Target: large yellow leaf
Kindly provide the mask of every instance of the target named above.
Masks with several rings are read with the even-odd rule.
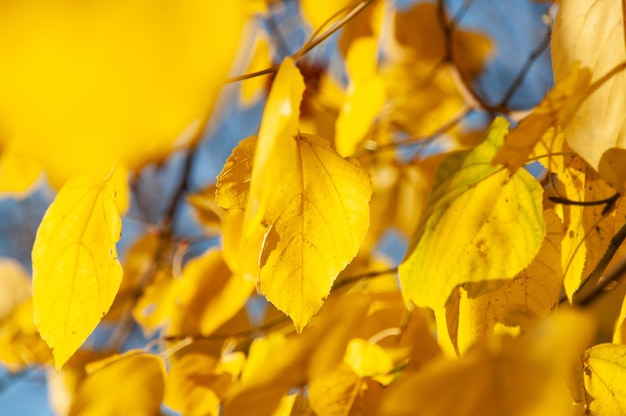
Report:
[[[288,161],[284,161],[282,180],[276,184],[274,197],[269,200],[265,220],[269,227],[261,255],[261,272],[259,280],[259,289],[273,304],[291,317],[297,329],[301,330],[322,305],[340,271],[354,258],[364,239],[369,223],[370,182],[366,173],[352,161],[343,159],[331,148],[326,140],[313,136],[301,135],[295,140],[296,150]]]
[[[116,243],[120,237],[121,223],[119,212],[114,200],[114,190],[109,183],[80,175],[67,182],[48,209],[39,227],[32,252],[33,270],[34,319],[42,337],[52,349],[58,370],[80,346],[94,329],[111,306],[122,279],[122,268],[117,259]]]
[[[567,77],[578,61],[582,67],[591,69],[592,73],[591,83],[599,81],[599,88],[590,90],[590,96],[584,100],[565,131],[569,145],[588,162],[612,185],[619,189],[623,189],[626,176],[626,165],[618,162],[617,158],[623,158],[626,145],[626,130],[625,126],[626,96],[620,93],[626,88],[626,74],[622,69],[611,74],[612,70],[626,61],[624,21],[624,3],[620,0],[585,1],[567,0],[561,2],[552,36],[552,57],[555,80],[557,84]]]
[[[130,351],[124,354],[112,357],[93,364],[88,369],[88,376],[80,385],[74,398],[68,416],[102,416],[126,414],[131,415],[157,415],[164,395],[164,377],[165,369],[163,361],[159,356],[144,353],[137,351]]]
[[[593,398],[589,406],[590,410],[597,415],[626,415],[626,385],[624,382],[626,375],[626,345],[616,344],[601,344],[593,347],[586,351],[584,360],[585,380],[585,387],[587,391]]]
[[[484,142],[470,151],[453,154],[443,161],[437,172],[431,195],[405,258],[399,269],[404,297],[418,306],[426,306],[436,310],[443,307],[455,287],[465,284],[470,291],[487,286],[490,281],[502,281],[511,279],[532,261],[539,250],[545,234],[545,226],[542,213],[542,188],[538,181],[525,171],[519,171],[513,175],[501,166],[492,166],[491,161],[501,145],[509,124],[503,119],[496,119],[486,134]]]
[[[132,169],[164,156],[174,148],[182,146],[199,127],[199,123],[211,109],[236,51],[245,18],[242,1],[227,2],[192,0],[160,3],[144,0],[83,1],[78,5],[70,1],[8,0],[0,4],[0,52],[3,62],[0,68],[0,149],[13,156],[4,158],[1,163],[27,157],[45,169],[52,184],[58,187],[75,174],[83,173],[103,177],[116,161]],[[16,191],[30,184],[25,181],[6,181],[2,179],[0,189]],[[22,164],[30,182],[37,177],[33,164]]]

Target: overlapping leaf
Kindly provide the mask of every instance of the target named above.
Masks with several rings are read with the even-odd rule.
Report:
[[[598,415],[626,415],[626,386],[624,383],[624,377],[626,374],[626,345],[614,344],[601,344],[593,347],[586,351],[584,360],[585,382],[585,387],[592,399],[589,407],[591,411]]]
[[[399,270],[403,293],[406,299],[418,306],[427,306],[435,309],[443,307],[455,287],[464,284],[473,290],[479,287],[485,288],[490,281],[503,281],[511,279],[530,263],[539,250],[545,234],[545,226],[542,214],[542,190],[540,184],[528,172],[520,171],[512,176],[500,166],[492,166],[491,160],[501,146],[508,127],[504,119],[496,119],[487,133],[484,142],[470,151],[453,154],[440,165],[426,210],[414,235],[408,252]]]

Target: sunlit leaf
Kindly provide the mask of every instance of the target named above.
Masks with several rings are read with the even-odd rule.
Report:
[[[623,379],[626,375],[626,345],[616,344],[601,344],[593,347],[586,351],[584,361],[585,387],[592,399],[589,407],[591,411],[598,415],[626,415],[626,386]]]
[[[385,385],[391,382],[393,376],[389,374],[393,368],[393,362],[391,356],[380,346],[362,339],[354,338],[348,345],[343,362],[356,374],[362,378],[371,377]]]
[[[552,35],[552,57],[555,80],[557,84],[566,78],[576,64],[592,70],[591,82],[595,84],[589,91],[589,96],[583,102],[574,116],[574,121],[565,128],[568,144],[594,168],[599,171],[603,178],[618,189],[623,189],[626,176],[625,164],[618,161],[624,157],[626,145],[626,134],[624,114],[626,107],[626,99],[615,91],[623,91],[626,86],[626,73],[622,70],[626,56],[624,45],[624,4],[620,0],[590,1],[563,1],[559,8]],[[611,73],[620,64],[622,68]]]
[[[48,209],[39,227],[32,253],[33,271],[34,320],[42,337],[54,351],[55,363],[58,370],[80,346],[94,329],[111,306],[122,279],[122,268],[117,259],[116,243],[121,235],[121,223],[119,211],[114,199],[114,190],[109,183],[83,176],[77,176],[67,183],[60,191]]]
[[[165,370],[163,361],[159,356],[144,353],[137,351],[130,351],[122,355],[112,357],[96,364],[93,369],[79,387],[69,412],[69,416],[101,416],[119,414],[152,415],[158,414],[164,394],[164,376]]]
[[[492,292],[485,293],[472,297],[468,296],[467,291],[461,290],[458,325],[458,333],[452,337],[457,338],[458,348],[462,354],[478,339],[493,330],[499,324],[519,327],[527,329],[534,325],[536,319],[546,317],[559,300],[562,284],[562,274],[560,262],[561,241],[563,237],[563,233],[561,221],[553,211],[545,211],[545,216],[547,232],[540,251],[530,264],[512,280],[505,285]]]
[[[491,165],[491,160],[502,144],[508,125],[503,119],[497,119],[487,133],[485,141],[471,151],[461,152],[452,155],[441,164],[437,172],[432,193],[404,261],[400,266],[399,271],[404,297],[418,306],[427,306],[434,309],[443,307],[455,286],[464,284],[473,290],[485,286],[491,281],[508,281],[529,264],[539,250],[545,234],[545,226],[542,214],[542,185],[527,172],[521,171],[513,175],[501,167]]]

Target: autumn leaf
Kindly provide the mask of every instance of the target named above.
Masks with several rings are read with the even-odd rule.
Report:
[[[32,252],[33,272],[34,320],[42,337],[52,349],[57,371],[80,346],[95,328],[112,304],[122,279],[122,268],[117,259],[116,243],[121,235],[121,221],[114,197],[115,192],[110,183],[81,175],[73,178],[60,191],[48,209],[39,227]]]
[[[626,389],[624,383],[624,376],[626,373],[626,345],[616,344],[599,344],[586,351],[584,361],[585,387],[592,399],[589,407],[591,411],[598,415],[626,415]]]
[[[513,176],[500,167],[491,165],[491,160],[502,144],[508,125],[503,119],[496,119],[487,133],[484,142],[470,151],[454,153],[442,162],[436,174],[432,193],[403,263],[398,267],[404,297],[418,306],[425,306],[435,309],[443,307],[456,286],[465,284],[470,288],[484,287],[491,281],[508,281],[530,263],[539,250],[545,234],[545,226],[542,215],[542,190],[540,184],[528,172],[520,171]]]
[[[624,4],[619,0],[607,0],[598,2],[563,1],[559,8],[552,36],[552,56],[554,77],[557,84],[566,78],[576,64],[592,70],[591,85],[588,96],[582,103],[574,115],[575,122],[568,125],[565,131],[568,144],[594,168],[599,171],[605,180],[618,189],[624,189],[626,175],[625,164],[618,162],[625,156],[626,140],[623,115],[626,107],[626,101],[622,95],[614,93],[626,89],[626,74],[623,70],[626,59],[624,44]]]
[[[252,238],[259,224],[263,224],[267,229],[260,259],[259,291],[278,308],[291,317],[300,332],[321,306],[339,272],[353,259],[364,239],[369,223],[370,180],[355,161],[344,159],[331,149],[328,141],[312,135],[298,134],[298,111],[304,86],[301,76],[291,59],[286,59],[281,65],[268,100],[249,175],[250,150],[254,144],[250,139],[245,140],[234,150],[218,180],[217,196],[219,204],[226,208],[240,208],[247,194],[246,210],[240,247]]]

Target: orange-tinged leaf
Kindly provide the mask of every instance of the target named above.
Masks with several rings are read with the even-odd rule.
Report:
[[[356,163],[342,158],[331,148],[326,140],[311,135],[299,135],[294,142],[296,148],[293,154],[275,170],[283,172],[282,179],[275,184],[273,198],[268,200],[265,223],[269,226],[261,255],[261,272],[259,280],[259,289],[274,305],[292,318],[297,329],[301,331],[322,305],[340,271],[344,269],[357,253],[365,237],[369,224],[369,201],[371,193],[369,177]]]
[[[157,415],[164,395],[164,381],[165,367],[162,359],[158,356],[135,351],[130,351],[124,354],[106,359],[88,368],[88,375],[78,388],[69,412],[69,416],[103,416],[119,414],[138,415]]]
[[[566,77],[575,65],[592,69],[592,88],[588,89],[588,96],[582,103],[574,115],[574,121],[565,128],[568,144],[608,181],[613,186],[620,190],[624,189],[626,174],[626,164],[618,162],[623,158],[626,147],[626,132],[624,114],[626,107],[626,101],[623,95],[614,93],[626,89],[626,73],[623,69],[626,53],[625,47],[624,4],[621,0],[606,0],[602,1],[563,1],[559,9],[552,34],[552,57],[555,80],[557,84]]]
[[[80,175],[73,178],[60,191],[48,209],[39,227],[32,252],[33,276],[34,319],[41,336],[53,350],[55,364],[58,370],[80,346],[95,328],[111,306],[122,279],[122,268],[117,259],[116,243],[120,237],[121,229],[120,215],[114,199],[114,191],[110,183]]]
[[[522,119],[518,126],[509,133],[506,137],[504,145],[493,160],[494,164],[505,164],[512,173],[527,163],[529,155],[544,135],[556,135],[559,127],[564,127],[569,123],[572,113],[576,110],[589,83],[591,74],[588,68],[580,69],[576,65],[568,75],[562,80],[547,94],[539,105],[532,110],[531,114]]]
[[[593,347],[586,351],[584,361],[584,371],[585,387],[587,391],[592,398],[589,408],[594,414],[601,415],[626,415],[626,385],[623,380],[626,374],[626,345],[618,344],[601,344]]]
[[[435,177],[433,189],[405,259],[398,269],[404,297],[418,306],[426,306],[436,310],[444,306],[455,287],[459,285],[466,285],[469,290],[484,289],[490,282],[501,283],[512,278],[532,261],[539,250],[545,234],[545,226],[542,213],[542,188],[538,181],[524,170],[512,175],[501,166],[491,166],[491,160],[502,144],[503,138],[507,131],[508,123],[502,119],[496,119],[488,131],[484,142],[470,151],[454,153],[442,162]]]

